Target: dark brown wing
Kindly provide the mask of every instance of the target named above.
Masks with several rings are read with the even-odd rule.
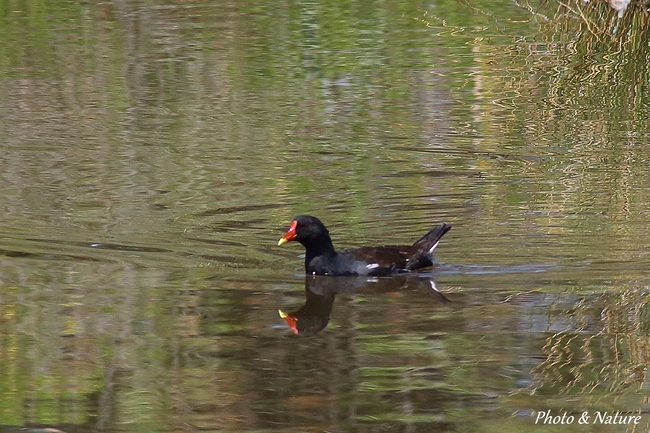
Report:
[[[425,234],[412,245],[408,246],[396,245],[389,245],[374,247],[363,247],[345,251],[344,253],[354,258],[355,260],[371,264],[379,264],[378,269],[383,269],[396,271],[415,270],[431,266],[433,262],[432,257],[433,251],[442,237],[452,228],[449,224],[441,223]]]
[[[379,265],[379,268],[387,268],[406,269],[407,264],[407,260],[412,254],[412,246],[389,246],[367,247],[363,247],[344,251],[345,253],[353,256],[356,260],[368,263],[375,263]]]

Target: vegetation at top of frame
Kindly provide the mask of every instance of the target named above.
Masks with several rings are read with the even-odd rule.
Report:
[[[649,105],[648,96],[645,91],[650,81],[650,72],[648,59],[650,55],[650,3],[646,0],[629,1],[623,0],[597,1],[572,0],[567,2],[559,2],[554,16],[543,27],[544,33],[558,49],[563,66],[550,65],[559,71],[554,77],[556,88],[559,94],[565,93],[569,88],[579,92],[584,98],[594,97],[602,99],[607,108],[627,108],[634,112]],[[589,83],[584,87],[580,83]]]

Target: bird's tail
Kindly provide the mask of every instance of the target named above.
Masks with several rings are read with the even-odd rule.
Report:
[[[413,244],[411,257],[408,260],[407,270],[417,269],[431,265],[432,261],[431,257],[441,238],[451,229],[451,225],[445,223],[441,223],[429,231]]]

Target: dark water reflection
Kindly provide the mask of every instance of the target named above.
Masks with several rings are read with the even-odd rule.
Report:
[[[418,290],[428,294],[431,299],[443,304],[448,304],[448,299],[437,288],[432,275],[416,276],[408,274],[381,278],[369,277],[352,277],[330,278],[313,275],[308,275],[305,279],[305,304],[295,311],[291,312],[280,311],[279,313],[293,332],[302,336],[308,336],[319,332],[327,326],[336,295],[343,294],[351,294],[396,292],[406,290]]]
[[[57,428],[66,432],[279,431],[647,431],[650,425],[647,370],[650,357],[648,283],[650,192],[646,30],[598,38],[573,15],[554,20],[555,3],[533,12],[512,2],[438,2],[433,6],[417,2],[247,2],[73,2],[9,2],[0,13],[0,432]],[[435,273],[372,280],[304,279],[299,249],[274,247],[294,215],[306,213],[322,218],[340,248],[408,242],[441,220],[455,227],[438,246]],[[538,410],[556,414],[604,411],[642,414],[640,425],[535,425]],[[305,337],[294,335],[277,311],[318,313]],[[629,25],[644,6],[632,3],[618,25]],[[597,15],[612,22],[617,15],[602,1]],[[432,278],[448,304],[431,287]]]

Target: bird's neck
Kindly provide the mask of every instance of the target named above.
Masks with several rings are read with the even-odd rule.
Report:
[[[303,244],[306,250],[306,261],[308,262],[315,257],[322,256],[335,255],[336,253],[331,240],[328,235],[327,237],[320,238],[314,242],[309,242]]]

